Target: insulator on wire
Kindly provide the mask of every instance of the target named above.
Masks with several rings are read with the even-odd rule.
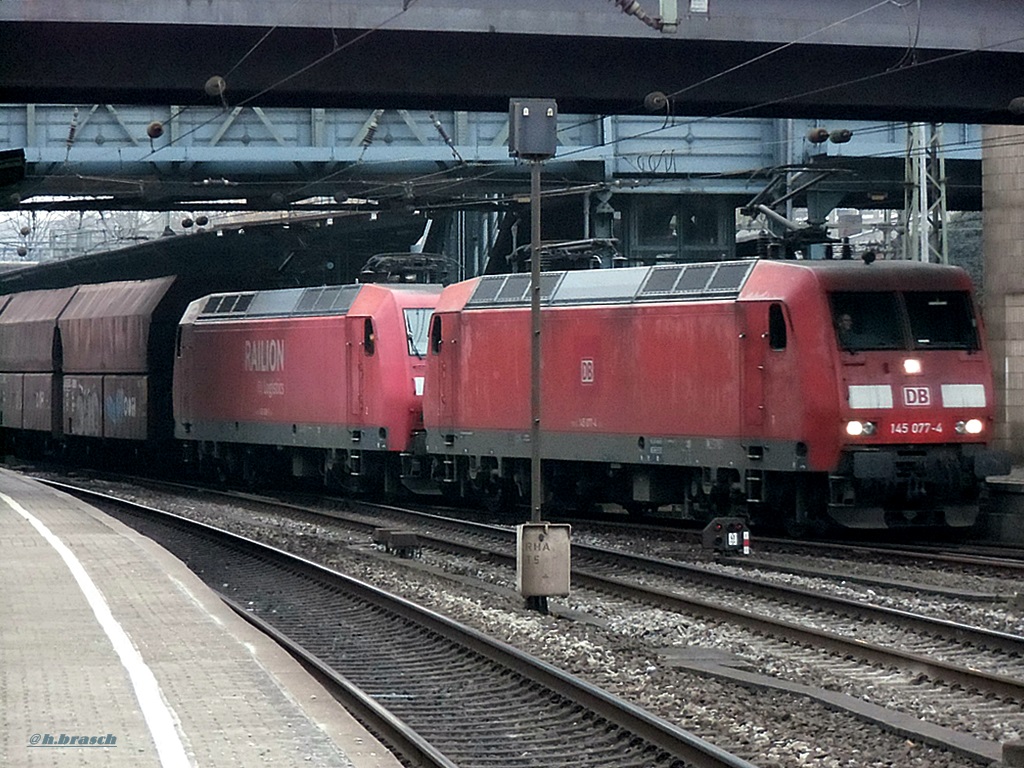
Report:
[[[639,0],[612,0],[622,11],[628,15],[632,15],[642,10],[638,1]]]
[[[451,150],[456,158],[462,163],[463,159],[455,147],[454,143],[445,130],[439,119],[436,116],[432,111],[429,116],[437,132],[442,139]]]
[[[74,143],[77,129],[79,112],[78,107],[74,108],[72,118],[69,127],[68,136],[66,142],[67,152],[69,153]]]
[[[645,11],[637,0],[611,0],[624,14],[634,16],[652,28],[659,31],[663,29],[664,23],[661,18],[651,16]]]
[[[214,75],[209,78],[204,85],[204,89],[207,94],[212,97],[223,97],[226,90],[226,82],[224,78],[218,75]]]
[[[816,127],[809,130],[807,134],[807,140],[813,144],[820,144],[825,142],[829,139],[830,135],[829,131],[823,127]]]
[[[378,109],[373,112],[369,123],[366,129],[366,133],[361,142],[361,145],[364,149],[370,146],[373,142],[376,133],[379,127],[379,121],[384,111]]]
[[[668,106],[669,100],[667,95],[661,91],[652,91],[645,96],[644,101],[644,105],[647,110],[651,112],[658,112],[663,110]]]

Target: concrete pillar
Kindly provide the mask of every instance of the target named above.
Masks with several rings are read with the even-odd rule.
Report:
[[[1000,411],[997,420],[996,447],[1013,453],[1016,464],[1024,460],[1024,128],[1017,126],[984,126],[982,159],[984,287],[983,308],[994,371],[996,399]]]

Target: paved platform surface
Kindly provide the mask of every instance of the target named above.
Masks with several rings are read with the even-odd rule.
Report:
[[[338,766],[342,768],[397,768],[400,764],[285,652],[234,614],[192,572],[156,544],[88,505],[12,472],[0,469],[0,766],[129,766],[133,768],[195,766]]]

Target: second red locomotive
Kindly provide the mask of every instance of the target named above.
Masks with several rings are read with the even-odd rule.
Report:
[[[175,435],[187,445],[189,457],[218,475],[250,482],[270,472],[321,478],[329,485],[350,489],[396,491],[399,484],[399,455],[412,449],[415,435],[422,432],[422,398],[425,370],[426,332],[441,286],[394,287],[366,284],[209,295],[190,304],[181,322],[175,349],[174,386]]]

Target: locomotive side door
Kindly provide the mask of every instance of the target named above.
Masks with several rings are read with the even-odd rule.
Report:
[[[741,313],[740,323],[741,419],[742,432],[747,435],[755,435],[760,433],[764,422],[765,366],[768,346],[767,341],[767,302],[743,302],[738,305]]]
[[[742,302],[741,386],[742,402],[741,420],[745,432],[768,436],[775,433],[779,414],[773,409],[781,403],[775,402],[780,392],[786,392],[792,397],[800,397],[791,389],[799,384],[790,370],[791,355],[786,353],[791,341],[786,307],[780,301]]]
[[[434,371],[436,372],[437,390],[436,406],[437,410],[437,424],[446,427],[454,424],[452,380],[451,368],[454,362],[455,345],[451,343],[452,328],[456,315],[435,313],[431,320],[430,354],[436,355]]]
[[[347,421],[354,425],[361,423],[363,410],[364,317],[349,317],[346,324],[348,336],[346,346],[346,379]]]

